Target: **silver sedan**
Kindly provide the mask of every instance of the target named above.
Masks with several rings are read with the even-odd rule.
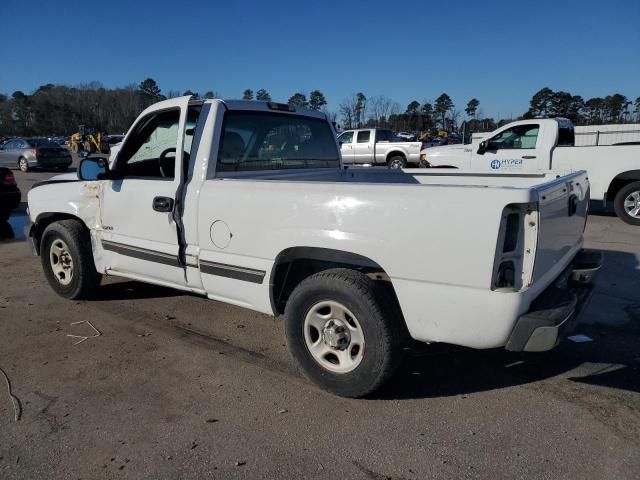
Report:
[[[21,171],[26,172],[33,168],[37,168],[56,169],[62,171],[66,171],[72,162],[71,153],[65,148],[45,138],[17,138],[8,141],[0,147],[0,166],[12,168],[19,168]]]

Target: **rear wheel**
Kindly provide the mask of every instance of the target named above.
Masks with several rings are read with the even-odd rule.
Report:
[[[324,389],[341,396],[350,397],[360,397],[370,394],[391,378],[401,360],[400,315],[395,315],[394,303],[375,282],[362,273],[347,269],[331,269],[312,275],[300,283],[291,294],[285,309],[285,327],[289,350],[305,376]]]
[[[405,158],[401,155],[397,155],[392,157],[388,160],[388,167],[394,169],[402,169],[407,167],[407,163]]]
[[[79,221],[73,220],[64,220],[50,224],[42,235],[40,256],[45,275],[52,289],[61,296],[68,299],[78,299],[90,297],[100,284],[101,276],[96,270],[94,265],[89,234]]]
[[[106,142],[101,142],[100,145],[100,152],[104,154],[109,154],[110,152],[110,147],[108,143]]]
[[[21,157],[18,162],[18,166],[21,171],[23,172],[27,172],[31,169],[30,168],[26,159],[22,157]]]
[[[617,194],[614,200],[614,208],[617,215],[620,219],[629,224],[637,226],[640,226],[640,181],[629,184],[622,188]]]

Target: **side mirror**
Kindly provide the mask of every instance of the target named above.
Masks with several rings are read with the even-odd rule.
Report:
[[[107,171],[107,162],[102,158],[84,158],[81,162],[78,169],[78,177],[82,180],[90,180],[88,181],[97,180],[103,178]]]
[[[477,152],[479,155],[483,155],[486,152],[487,148],[487,141],[484,141],[480,143],[478,147]]]

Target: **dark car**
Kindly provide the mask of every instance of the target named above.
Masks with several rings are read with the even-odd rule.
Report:
[[[21,198],[21,193],[16,183],[15,177],[12,171],[8,168],[0,167],[0,222],[6,221],[10,215],[11,211],[19,206]]]
[[[70,151],[63,147],[45,138],[17,138],[9,141],[0,147],[0,167],[19,168],[21,171],[26,172],[33,168],[41,168],[56,169],[64,172],[72,164],[72,159]]]

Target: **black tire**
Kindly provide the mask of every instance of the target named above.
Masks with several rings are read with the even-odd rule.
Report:
[[[18,161],[18,167],[20,171],[25,172],[25,173],[30,171],[31,170],[26,159],[24,157],[20,157]]]
[[[100,152],[103,154],[109,154],[110,152],[110,145],[106,142],[101,142],[100,145]]]
[[[101,275],[96,271],[93,259],[91,243],[88,231],[78,220],[63,220],[50,224],[44,232],[42,237],[40,255],[44,273],[52,289],[59,295],[67,299],[79,299],[91,297],[100,285]],[[72,274],[69,283],[65,285],[61,282],[53,271],[51,256],[52,245],[58,240],[62,240],[68,247],[68,253],[72,262]]]
[[[624,204],[628,197],[632,197],[640,198],[640,180],[627,185],[620,190],[615,197],[614,202],[614,209],[617,216],[623,221],[628,224],[636,226],[640,226],[640,212],[635,216],[628,212]],[[637,204],[639,208],[640,204]]]
[[[371,394],[391,378],[402,360],[402,318],[387,292],[364,274],[353,270],[340,268],[323,271],[313,275],[304,280],[295,288],[287,302],[285,310],[285,328],[288,346],[292,356],[305,376],[322,388],[339,396],[357,398]],[[336,373],[327,369],[314,359],[305,341],[304,324],[306,316],[314,306],[327,300],[340,303],[353,312],[363,332],[365,345],[360,363],[352,370],[346,373]]]
[[[403,169],[407,167],[407,163],[405,157],[401,155],[395,155],[389,159],[387,164],[389,168],[394,169]]]

